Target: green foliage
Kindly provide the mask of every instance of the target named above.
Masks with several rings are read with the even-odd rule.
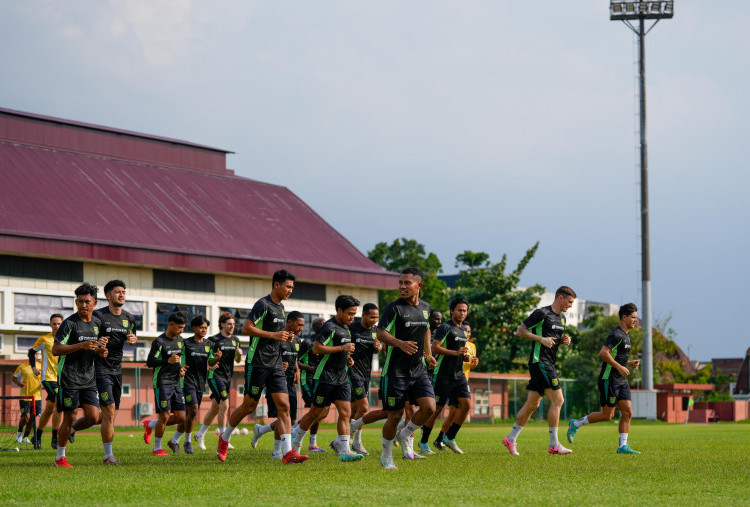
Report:
[[[530,248],[512,271],[506,273],[508,254],[504,254],[500,262],[493,264],[488,263],[489,255],[485,253],[466,251],[456,257],[456,264],[465,266],[460,272],[456,287],[448,292],[450,297],[462,296],[470,302],[468,319],[472,326],[472,333],[476,338],[477,349],[480,361],[477,371],[495,371],[506,372],[520,369],[518,359],[528,352],[528,344],[514,335],[516,328],[538,303],[545,288],[538,284],[526,289],[517,289],[521,274],[539,248],[537,243]]]
[[[401,238],[394,241],[389,245],[385,242],[380,242],[368,253],[368,257],[377,264],[387,270],[398,273],[408,267],[415,267],[423,271],[423,286],[421,292],[421,299],[425,300],[434,308],[443,309],[447,308],[446,291],[447,287],[444,281],[437,278],[438,274],[442,272],[442,266],[437,256],[433,252],[427,253],[424,245],[412,239]],[[379,304],[381,308],[399,297],[398,290],[379,291]],[[395,279],[393,286],[397,287]]]

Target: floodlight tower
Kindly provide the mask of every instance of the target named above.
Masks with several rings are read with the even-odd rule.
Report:
[[[673,18],[674,0],[638,1],[610,0],[610,20],[623,22],[638,36],[639,48],[639,90],[640,142],[640,189],[641,223],[642,299],[643,343],[642,370],[643,389],[653,390],[653,362],[652,323],[649,234],[648,181],[646,130],[645,62],[645,37],[661,19]],[[645,20],[654,20],[649,29],[645,28]],[[632,23],[637,20],[637,27]]]

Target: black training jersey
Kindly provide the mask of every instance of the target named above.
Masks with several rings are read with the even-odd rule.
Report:
[[[312,349],[314,342],[313,337],[301,338],[299,343],[298,362],[304,365],[315,367],[320,363],[320,356],[313,354]],[[301,368],[300,369],[300,380],[301,386],[311,382],[314,376],[314,372],[312,373],[308,372]]]
[[[108,336],[108,341],[106,347],[108,351],[107,357],[96,356],[96,370],[97,374],[113,374],[117,375],[121,374],[121,366],[123,354],[123,348],[127,340],[127,335],[131,332],[135,333],[136,322],[134,318],[130,313],[123,310],[120,315],[113,315],[108,306],[95,311],[93,315],[100,320],[99,333],[100,337]]]
[[[208,362],[213,359],[213,352],[211,348],[211,342],[205,339],[199,343],[194,336],[183,341],[183,352],[181,356],[181,364],[189,366],[183,379],[182,386],[186,385],[192,387],[199,392],[203,392],[207,380]]]
[[[397,347],[387,346],[385,363],[382,369],[382,375],[388,375],[398,377],[417,377],[425,372],[426,368],[423,356],[425,335],[429,328],[428,318],[430,310],[429,304],[420,300],[417,306],[411,305],[401,298],[390,303],[381,316],[378,327],[388,332],[397,339],[405,341],[414,341],[417,345],[418,349],[411,357]]]
[[[230,381],[232,377],[234,366],[234,359],[236,354],[236,350],[240,347],[240,342],[238,337],[234,335],[226,337],[220,333],[208,339],[211,343],[212,359],[216,356],[218,351],[221,350],[222,356],[218,362],[218,368],[214,370],[210,370],[208,374],[209,379],[216,377],[226,382]]]
[[[352,356],[354,363],[349,369],[349,376],[364,380],[369,380],[371,376],[372,358],[375,352],[376,328],[365,329],[361,323],[354,323],[349,329],[352,339],[355,344],[355,350]]]
[[[95,359],[97,355],[93,350],[78,350],[72,353],[59,356],[58,367],[58,381],[61,386],[69,390],[83,389],[96,387],[95,368]],[[77,313],[70,316],[63,321],[55,336],[55,341],[65,345],[75,345],[79,343],[98,339],[99,331],[99,320],[93,317],[91,322],[84,322]]]
[[[536,310],[528,317],[522,323],[533,333],[538,336],[555,338],[554,346],[551,348],[544,346],[539,342],[534,342],[532,348],[529,359],[529,364],[534,364],[542,361],[554,366],[556,362],[556,354],[560,344],[565,327],[565,319],[562,314],[558,315],[552,309],[550,305]]]
[[[154,368],[153,377],[153,388],[170,387],[180,386],[180,378],[179,374],[181,367],[181,361],[176,363],[169,363],[168,360],[174,354],[178,354],[181,360],[183,345],[183,340],[181,336],[171,339],[167,337],[164,332],[153,341],[147,360],[147,367]]]
[[[629,335],[618,325],[608,336],[603,345],[611,349],[611,355],[618,364],[627,367],[631,346]],[[624,379],[623,375],[606,362],[603,361],[599,379],[615,381]]]
[[[442,342],[442,347],[454,351],[466,346],[467,339],[465,328],[457,325],[451,320],[439,326],[432,339]],[[463,357],[443,355],[438,355],[437,363],[433,374],[442,378],[450,378],[456,380],[465,379],[463,368]]]
[[[317,367],[314,375],[314,379],[324,383],[339,385],[348,383],[347,367],[348,353],[342,350],[332,354],[323,354]],[[332,318],[325,323],[316,336],[315,340],[325,346],[335,347],[339,347],[347,343],[351,343],[352,339],[348,327],[339,323],[335,318]]]
[[[283,304],[275,304],[269,295],[258,300],[253,307],[248,317],[258,329],[270,332],[277,332],[285,329],[285,313]],[[282,369],[280,346],[280,340],[252,337],[246,361],[249,365],[277,369]]]
[[[288,366],[285,372],[287,379],[293,379],[296,371],[296,364],[300,347],[300,342],[299,337],[295,335],[292,342],[280,342],[281,348],[282,362],[287,362]]]

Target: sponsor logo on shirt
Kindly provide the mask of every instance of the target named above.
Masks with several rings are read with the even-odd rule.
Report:
[[[427,327],[429,323],[427,322],[416,322],[408,321],[405,323],[405,327],[420,326],[422,326]]]
[[[554,324],[550,327],[554,330],[563,330],[565,329],[564,326],[556,325],[558,324]]]
[[[274,317],[273,323],[284,322],[284,320],[285,319],[276,317],[275,319]]]

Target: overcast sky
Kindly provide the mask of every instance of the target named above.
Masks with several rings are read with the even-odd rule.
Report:
[[[0,106],[185,140],[233,151],[227,164],[240,175],[289,187],[364,252],[399,237],[415,238],[440,257],[446,273],[455,272],[454,257],[463,250],[486,251],[497,261],[506,252],[513,264],[538,240],[541,247],[523,276],[523,284],[571,285],[583,299],[615,303],[641,302],[635,38],[626,25],[609,21],[607,0],[546,1],[246,1],[0,1]],[[750,204],[748,163],[750,2],[675,0],[675,18],[660,22],[647,37],[647,79],[653,305],[655,320],[671,319],[678,343],[696,359],[743,356],[750,343],[750,332],[742,325],[750,276],[748,266]]]

